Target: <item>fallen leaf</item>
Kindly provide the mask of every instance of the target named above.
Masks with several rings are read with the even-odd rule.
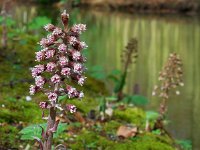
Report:
[[[85,123],[85,119],[83,117],[80,112],[75,112],[74,115],[75,119],[81,123]]]
[[[136,135],[138,131],[137,127],[132,127],[124,126],[120,126],[117,131],[117,136],[127,138],[136,136]]]

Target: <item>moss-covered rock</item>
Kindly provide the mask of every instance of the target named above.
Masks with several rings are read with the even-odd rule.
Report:
[[[121,123],[117,121],[113,120],[109,121],[104,123],[106,124],[103,125],[103,129],[108,133],[116,133],[117,129],[120,127]]]
[[[22,100],[17,100],[13,99],[13,101],[5,100],[1,100],[0,102],[0,106],[5,106],[0,109],[0,122],[14,123],[23,122],[27,123],[29,122],[33,123],[40,122],[42,121],[41,116],[41,111],[38,106],[34,103],[33,102],[29,102]]]
[[[107,139],[107,138],[95,133],[96,132],[86,130],[82,130],[75,140],[75,143],[71,143],[70,146],[73,150],[79,150],[90,149],[95,150],[95,149],[114,150],[174,150],[176,149],[172,147],[171,144],[170,140],[166,137],[162,137],[149,133],[145,135],[143,135],[132,140],[131,139],[127,139],[122,141],[114,141]]]
[[[134,124],[138,126],[142,126],[140,125],[144,124],[145,120],[145,113],[142,109],[135,107],[129,107],[124,110],[122,110],[116,109],[114,110],[113,119],[120,120],[121,122]]]
[[[17,142],[19,138],[18,134],[18,130],[17,127],[11,125],[5,124],[1,126],[0,127],[0,149],[3,148],[18,148],[19,144],[18,142]]]

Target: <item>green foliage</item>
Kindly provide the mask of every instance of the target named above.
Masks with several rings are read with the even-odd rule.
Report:
[[[7,100],[11,102],[16,102],[18,100],[14,97],[9,97],[11,96],[7,97]]]
[[[99,104],[99,111],[105,113],[106,107],[106,101],[104,97],[101,97],[99,101],[100,101]]]
[[[106,101],[112,102],[116,102],[117,101],[117,97],[115,96],[108,96],[110,97],[105,97]]]
[[[71,123],[67,126],[70,127],[72,127],[79,128],[83,125],[79,122],[75,122]]]
[[[92,149],[97,148],[97,142],[92,142],[85,145],[86,150],[87,149]]]
[[[147,122],[148,120],[150,127],[154,128],[153,127],[154,125],[159,116],[159,113],[154,111],[147,111],[145,112],[146,116],[146,118],[145,118]],[[156,130],[152,132],[155,134],[160,134],[160,130]]]
[[[37,3],[42,4],[50,4],[60,1],[58,0],[36,0]]]
[[[95,65],[97,66],[90,66],[90,69],[88,70],[88,74],[92,77],[96,79],[98,79],[102,80],[106,78],[106,75],[104,70],[102,66],[101,66]]]
[[[146,111],[146,119],[150,121],[156,121],[159,116],[159,113],[154,111]]]
[[[64,96],[59,96],[58,99],[59,102],[63,100],[64,100],[68,99],[67,95],[62,95]]]
[[[108,74],[107,78],[112,80],[113,81],[115,82],[113,83],[117,83],[119,80],[119,76],[123,73],[119,70],[117,69],[113,69],[115,70],[112,70],[110,74]]]
[[[131,103],[135,104],[136,105],[146,105],[148,103],[148,99],[146,97],[139,95],[133,95],[135,96],[131,96]]]
[[[99,133],[103,131],[103,126],[102,125],[97,123],[98,124],[96,124],[93,126],[92,127],[93,130]]]
[[[51,20],[45,16],[38,16],[37,18],[36,16],[28,26],[28,28],[32,30],[36,30],[40,29],[45,25],[51,22]]]
[[[148,103],[148,99],[146,97],[139,95],[135,95],[131,96],[127,95],[123,98],[123,102],[136,105],[138,106],[142,106],[147,104]]]
[[[158,130],[153,130],[152,133],[158,135],[160,135],[161,134],[161,130],[157,129]]]
[[[79,4],[81,1],[82,0],[74,0],[73,3],[75,5]]]
[[[183,150],[192,150],[192,142],[189,140],[177,140],[176,142],[180,145]]]
[[[10,17],[6,17],[6,26],[8,27],[15,26],[16,25],[16,21],[14,20]],[[3,18],[4,17],[0,16],[0,24],[4,23],[3,22]]]
[[[44,124],[37,124],[31,125],[23,129],[19,132],[21,135],[21,139],[24,140],[34,140],[34,136],[35,137],[41,138],[42,128],[46,130],[46,123],[42,123]],[[64,131],[66,130],[67,124],[61,123],[59,123],[56,133],[54,134],[54,138],[57,138],[59,135],[60,134]]]
[[[127,73],[126,72],[120,76],[120,79],[115,82],[114,92],[117,93],[123,90],[123,86],[124,87],[126,82],[124,81],[126,81]]]

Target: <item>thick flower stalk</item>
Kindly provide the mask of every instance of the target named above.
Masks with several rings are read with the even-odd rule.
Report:
[[[126,80],[127,75],[128,73],[128,69],[130,65],[134,62],[135,64],[138,53],[138,43],[137,39],[133,38],[131,38],[128,43],[123,52],[121,56],[122,56],[121,59],[122,57],[122,61],[124,64],[124,69],[122,75],[121,74],[119,85],[115,87],[114,92],[117,93],[118,99],[118,100],[122,100],[124,95],[123,96],[123,91]]]
[[[39,64],[35,66],[31,69],[32,75],[35,80],[35,85],[30,85],[30,94],[33,95],[38,92],[42,92],[46,95],[48,100],[40,102],[39,106],[43,109],[49,109],[49,114],[47,123],[47,127],[46,131],[42,131],[43,142],[40,141],[40,148],[46,150],[50,150],[52,145],[53,132],[57,132],[56,131],[59,121],[56,121],[56,109],[62,109],[61,105],[58,102],[58,97],[67,94],[68,98],[75,98],[82,99],[84,96],[84,92],[80,91],[68,84],[68,83],[72,81],[82,86],[84,84],[86,77],[83,75],[86,69],[84,65],[86,58],[82,54],[83,49],[88,48],[85,42],[80,41],[79,35],[86,30],[86,25],[82,24],[77,24],[68,29],[68,22],[69,16],[65,11],[61,14],[61,18],[64,28],[64,30],[51,24],[44,25],[45,30],[49,33],[46,38],[42,38],[39,43],[42,49],[36,53],[36,60]],[[71,113],[76,112],[76,105],[68,104],[64,107]]]
[[[169,57],[167,62],[163,69],[159,74],[159,78],[160,84],[155,86],[152,95],[157,95],[162,98],[162,101],[160,105],[160,114],[163,118],[164,116],[164,115],[167,110],[167,101],[169,98],[169,94],[175,91],[175,94],[179,95],[181,93],[176,89],[180,86],[183,86],[184,84],[182,79],[183,73],[182,66],[182,62],[180,58],[176,53],[172,53]]]

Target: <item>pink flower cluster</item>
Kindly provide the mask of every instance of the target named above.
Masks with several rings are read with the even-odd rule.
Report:
[[[70,104],[66,106],[67,110],[71,112],[69,113],[73,113],[76,112],[76,108],[77,109],[75,105]]]
[[[67,26],[69,15],[63,12],[62,17],[63,24],[65,28],[63,29],[57,27],[52,24],[48,24],[43,27],[49,33],[46,38],[42,38],[39,43],[42,49],[36,53],[36,61],[41,63],[31,68],[32,76],[35,80],[35,85],[30,85],[30,95],[34,95],[35,93],[40,91],[46,94],[49,101],[40,103],[40,107],[44,109],[46,108],[55,107],[57,103],[58,97],[64,95],[62,94],[67,94],[69,98],[78,98],[80,99],[84,97],[84,93],[71,86],[66,84],[65,81],[70,78],[73,81],[82,86],[84,84],[86,77],[83,75],[86,69],[83,63],[87,60],[81,53],[83,49],[88,48],[85,42],[80,41],[79,35],[86,30],[86,25],[80,24],[75,25],[68,29],[68,24]],[[76,111],[76,107],[70,104],[68,108],[71,113]]]

